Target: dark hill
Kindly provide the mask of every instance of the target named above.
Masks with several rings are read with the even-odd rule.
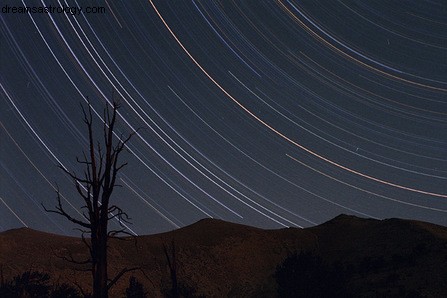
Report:
[[[198,294],[217,297],[273,297],[276,292],[276,284],[273,275],[278,264],[295,251],[311,251],[322,258],[327,267],[336,264],[346,277],[347,289],[356,296],[369,297],[384,297],[408,295],[423,297],[447,297],[447,228],[427,223],[400,219],[374,220],[342,215],[321,225],[306,229],[290,228],[275,230],[267,230],[211,219],[204,219],[192,225],[170,232],[121,240],[112,240],[110,244],[110,275],[124,267],[140,266],[146,274],[135,272],[135,276],[145,285],[150,297],[161,296],[160,290],[168,284],[168,272],[162,244],[175,244],[179,266],[179,277],[182,283],[196,289]],[[74,282],[87,286],[90,278],[88,274],[75,271],[76,266],[60,259],[56,255],[81,259],[86,257],[86,251],[81,239],[55,235],[24,228],[0,233],[0,262],[5,280],[27,270],[40,270],[49,273],[54,280]],[[113,289],[112,297],[121,297],[128,282],[128,275]]]

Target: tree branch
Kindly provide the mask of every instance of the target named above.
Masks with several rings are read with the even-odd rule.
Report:
[[[51,213],[55,213],[63,216],[70,221],[85,228],[89,229],[91,228],[91,224],[86,223],[82,221],[76,219],[72,217],[72,216],[65,212],[61,203],[61,199],[59,190],[57,187],[57,199],[58,205],[55,206],[56,210],[47,209],[43,204],[44,203],[41,204],[45,211]]]
[[[124,268],[111,280],[110,281],[107,286],[107,290],[110,290],[123,275],[128,272],[134,271],[142,268],[138,267],[133,267],[131,268]]]

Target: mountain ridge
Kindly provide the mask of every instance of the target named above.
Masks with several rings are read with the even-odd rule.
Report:
[[[325,264],[340,264],[344,271],[350,274],[348,285],[351,290],[368,297],[383,295],[393,296],[404,291],[414,291],[426,297],[436,297],[447,296],[447,288],[442,277],[447,276],[447,227],[417,221],[401,219],[389,219],[381,220],[355,217],[350,215],[340,215],[322,224],[308,228],[287,228],[269,230],[208,218],[173,231],[157,234],[127,237],[122,240],[110,239],[109,264],[111,275],[125,267],[140,266],[146,273],[135,272],[135,276],[145,285],[150,297],[161,297],[161,290],[169,281],[163,246],[174,243],[179,263],[179,277],[181,282],[197,289],[197,293],[207,296],[253,296],[274,297],[276,293],[274,274],[276,268],[286,257],[296,252],[310,251],[320,256]],[[86,248],[79,238],[46,233],[27,228],[19,228],[0,233],[0,265],[6,280],[29,269],[47,272],[56,279],[68,282],[75,280],[85,287],[89,284],[90,276],[74,271],[77,267],[57,257],[69,254],[78,259],[86,257]],[[112,297],[121,296],[127,284],[128,276],[112,289]]]

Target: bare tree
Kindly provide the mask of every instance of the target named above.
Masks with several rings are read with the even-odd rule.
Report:
[[[62,204],[60,192],[57,188],[57,204],[54,210],[49,210],[44,207],[47,212],[51,212],[61,215],[71,222],[77,225],[84,243],[88,248],[90,255],[88,259],[81,261],[76,261],[70,256],[67,260],[77,264],[90,264],[89,270],[92,274],[93,288],[93,297],[108,297],[108,291],[118,280],[123,274],[139,268],[123,268],[113,279],[108,279],[107,264],[108,239],[121,233],[128,234],[123,223],[129,223],[129,217],[121,208],[110,202],[111,196],[116,185],[117,174],[128,164],[118,162],[120,155],[133,134],[129,134],[125,139],[122,134],[114,143],[114,131],[117,118],[117,111],[121,105],[113,100],[111,112],[107,104],[104,110],[103,143],[94,139],[92,108],[89,102],[87,111],[81,104],[85,124],[88,130],[88,139],[89,143],[88,152],[83,151],[83,159],[77,158],[77,162],[85,167],[83,176],[79,176],[74,172],[69,171],[61,165],[59,167],[73,179],[77,192],[82,199],[83,218],[79,219],[66,212]],[[120,229],[108,231],[108,222],[114,219],[120,223]]]
[[[168,265],[170,274],[171,284],[171,288],[168,294],[169,297],[176,298],[180,297],[178,282],[177,270],[178,268],[176,249],[174,240],[172,240],[170,247],[170,252],[168,247],[164,242],[163,245],[163,249]]]

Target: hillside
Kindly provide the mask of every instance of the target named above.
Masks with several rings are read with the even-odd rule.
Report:
[[[197,293],[210,297],[273,297],[276,293],[276,284],[273,275],[278,264],[295,251],[311,251],[320,256],[328,266],[337,263],[347,277],[347,287],[351,293],[365,297],[388,296],[399,296],[404,293],[429,297],[447,297],[447,228],[422,222],[396,219],[381,220],[363,219],[351,216],[341,215],[321,225],[306,229],[290,228],[275,230],[267,230],[211,219],[204,219],[192,225],[167,233],[110,241],[109,276],[124,268],[139,266],[144,273],[137,271],[133,274],[143,283],[150,297],[161,297],[160,289],[167,286],[169,280],[168,269],[163,251],[163,243],[169,246],[174,242],[179,266],[179,279],[183,284],[197,289]],[[56,256],[72,257],[76,259],[86,258],[86,249],[80,239],[45,233],[25,228],[0,232],[0,263],[6,280],[27,270],[47,271],[56,282],[76,282],[86,287],[91,279],[88,273],[82,273],[74,270],[76,266]],[[122,297],[129,278],[127,274],[112,291],[112,297]]]

